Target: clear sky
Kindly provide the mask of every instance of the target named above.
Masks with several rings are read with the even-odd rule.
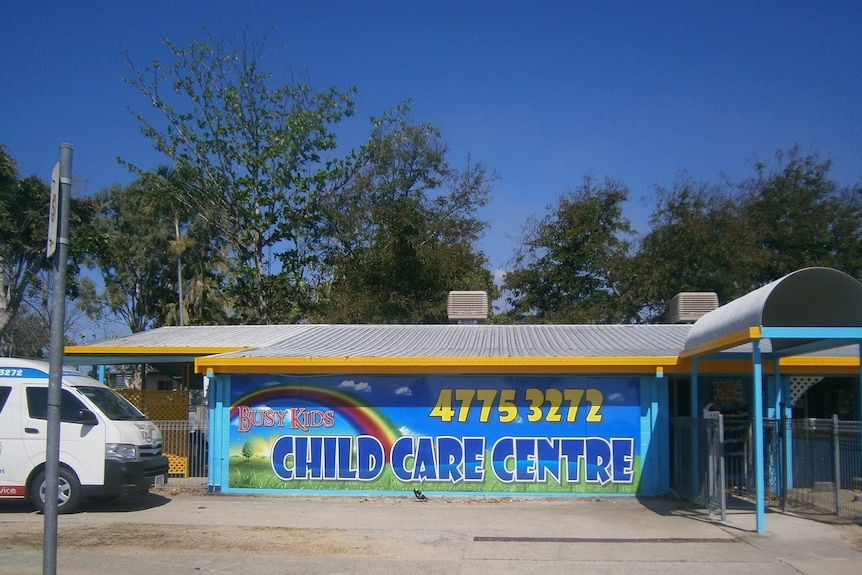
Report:
[[[843,186],[862,182],[862,3],[858,1],[539,1],[280,1],[200,0],[180,2],[95,0],[67,1],[0,0],[0,139],[17,161],[22,175],[38,174],[48,181],[61,141],[74,145],[73,174],[76,193],[93,193],[114,183],[127,184],[133,179],[115,160],[118,155],[148,169],[163,163],[126,108],[144,111],[149,103],[121,79],[129,73],[123,50],[140,66],[169,56],[160,39],[164,37],[182,46],[208,32],[231,38],[245,27],[253,39],[267,34],[267,67],[283,80],[304,72],[315,89],[358,87],[356,118],[342,126],[344,151],[369,133],[367,119],[408,98],[413,101],[413,120],[435,124],[451,147],[451,161],[460,166],[468,153],[499,173],[490,205],[480,215],[492,224],[481,245],[496,270],[511,258],[518,233],[529,214],[541,215],[565,191],[577,187],[585,174],[618,178],[632,190],[625,214],[644,232],[648,211],[641,199],[651,195],[656,185],[671,186],[682,169],[701,180],[718,180],[724,173],[736,181],[753,175],[752,160],[771,160],[777,150],[798,146],[833,161],[833,175]]]

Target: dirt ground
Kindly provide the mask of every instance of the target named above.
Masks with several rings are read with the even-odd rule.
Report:
[[[232,554],[255,555],[278,549],[289,549],[291,555],[314,557],[377,557],[398,556],[404,559],[429,559],[439,553],[442,546],[453,541],[441,541],[439,534],[434,540],[417,540],[415,532],[408,541],[408,535],[390,531],[380,532],[363,530],[294,528],[259,526],[233,526],[229,525],[209,526],[193,525],[191,520],[188,525],[162,525],[122,521],[122,515],[117,515],[117,520],[102,525],[68,524],[61,520],[58,530],[58,544],[61,549],[124,550],[136,553],[159,552],[200,552],[210,549],[229,548]],[[32,521],[6,522],[7,527],[0,531],[0,554],[5,550],[41,549],[43,544],[43,524]],[[170,486],[153,492],[169,498],[200,498],[202,507],[209,496],[202,487]],[[844,537],[855,549],[862,551],[862,525],[848,523],[834,526],[842,530]],[[410,512],[410,501],[395,501],[392,505],[403,505],[406,512]],[[183,535],[194,532],[194,538]]]
[[[257,555],[277,549],[289,550],[291,557],[399,557],[403,559],[433,559],[440,551],[440,546],[452,542],[445,540],[417,540],[415,532],[408,541],[407,534],[358,530],[294,528],[259,526],[254,527],[222,525],[217,526],[185,525],[163,525],[117,521],[112,521],[106,525],[63,524],[62,516],[58,526],[58,548],[70,550],[107,550],[143,554],[151,552],[173,553],[198,553],[214,549],[229,549],[232,555]],[[0,529],[0,557],[4,550],[39,550],[43,548],[43,522],[23,522],[5,523],[10,529]],[[152,493],[175,499],[199,497],[204,505],[209,496],[204,488],[175,486],[153,489]],[[112,505],[108,504],[89,504],[98,511],[100,507]],[[194,533],[194,537],[186,537],[186,533]]]
[[[189,552],[215,548],[230,548],[232,554],[255,555],[277,548],[291,548],[291,554],[298,556],[389,556],[396,551],[403,556],[405,550],[410,549],[415,555],[422,547],[411,546],[406,548],[401,544],[390,542],[391,548],[382,541],[372,541],[353,532],[334,530],[226,526],[214,527],[194,527],[195,538],[178,537],[175,529],[160,526],[118,522],[110,524],[110,528],[88,526],[60,527],[58,531],[58,546],[64,549],[134,549],[138,552]],[[21,549],[41,549],[43,542],[42,528],[38,527],[12,533],[0,533],[0,550]],[[428,553],[418,553],[420,557]]]

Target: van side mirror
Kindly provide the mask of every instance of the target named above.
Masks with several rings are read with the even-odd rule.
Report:
[[[88,425],[93,426],[98,424],[98,420],[96,416],[92,411],[85,409],[79,410],[77,421],[74,422],[84,425]]]

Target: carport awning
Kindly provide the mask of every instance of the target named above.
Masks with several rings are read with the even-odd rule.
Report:
[[[847,274],[831,268],[813,267],[796,271],[758,289],[705,315],[695,323],[688,335],[681,357],[686,358],[706,356],[756,340],[770,339],[772,355],[792,355],[858,343],[862,338],[862,283]]]
[[[829,268],[816,267],[799,270],[766,285],[705,315],[696,322],[689,333],[680,357],[692,359],[691,413],[697,413],[700,407],[697,395],[698,359],[727,355],[726,351],[745,344],[752,361],[752,402],[757,533],[765,532],[765,493],[763,429],[763,381],[762,358],[771,355],[775,359],[777,370],[778,357],[796,355],[854,344],[858,347],[862,339],[862,283],[845,273]],[[762,340],[769,340],[771,350],[767,353],[761,349]],[[862,379],[860,379],[860,391],[858,397],[862,396]]]

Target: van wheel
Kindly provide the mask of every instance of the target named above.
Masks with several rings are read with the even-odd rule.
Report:
[[[71,513],[78,507],[81,499],[81,485],[75,474],[67,468],[61,467],[58,472],[58,514]],[[32,484],[30,492],[30,497],[31,501],[40,512],[44,513],[46,496],[45,471],[43,470],[36,477]]]

